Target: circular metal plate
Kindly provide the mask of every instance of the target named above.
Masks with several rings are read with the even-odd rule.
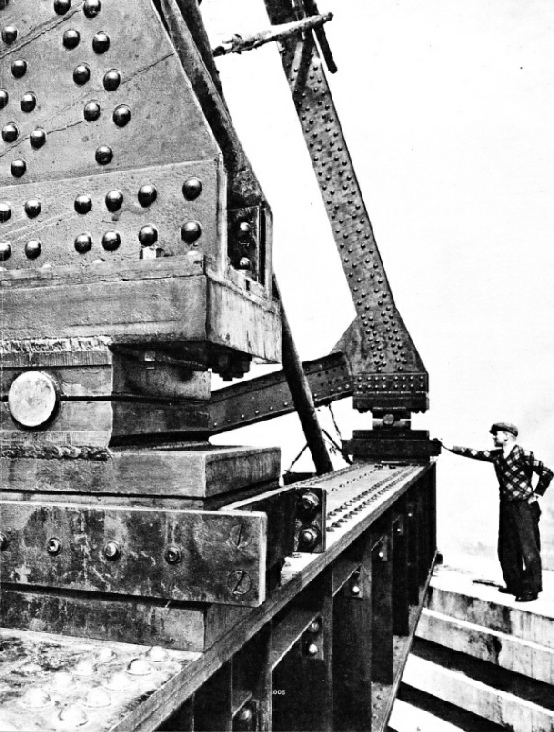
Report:
[[[8,393],[8,403],[11,416],[19,423],[25,427],[37,427],[46,423],[54,413],[58,400],[55,384],[52,378],[43,372],[36,371],[21,374],[13,382]]]

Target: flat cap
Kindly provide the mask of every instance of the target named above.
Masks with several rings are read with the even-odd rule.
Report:
[[[490,430],[490,433],[494,434],[500,431],[508,432],[517,437],[518,433],[518,428],[514,424],[505,422],[498,422],[493,424]]]

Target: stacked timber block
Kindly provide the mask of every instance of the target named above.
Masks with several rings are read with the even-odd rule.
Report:
[[[554,581],[546,572],[545,590],[536,602],[518,604],[511,595],[501,594],[493,583],[481,584],[479,576],[446,567],[439,569],[432,581],[427,601],[418,626],[412,653],[405,669],[401,696],[393,717],[392,728],[398,732],[416,729],[411,724],[423,715],[426,730],[470,729],[475,732],[489,732],[505,728],[518,732],[551,732],[554,728]]]

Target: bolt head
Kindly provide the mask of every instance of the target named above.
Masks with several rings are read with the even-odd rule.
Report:
[[[185,181],[182,187],[182,191],[183,195],[186,200],[191,201],[197,199],[200,195],[202,191],[203,186],[201,180],[197,177],[192,177]]]
[[[306,511],[315,511],[320,505],[320,499],[316,494],[311,491],[306,491],[301,497],[300,501],[302,508]]]
[[[103,551],[104,557],[109,561],[114,561],[118,560],[121,556],[121,548],[117,541],[110,541],[105,544]]]
[[[156,228],[150,224],[146,226],[142,227],[139,233],[139,240],[142,246],[150,246],[154,244],[158,241],[158,232]]]
[[[140,205],[144,208],[148,207],[156,201],[157,197],[157,190],[153,185],[147,184],[142,186],[139,190],[138,194],[138,198]]]
[[[36,95],[32,92],[28,92],[24,94],[21,100],[20,105],[22,111],[27,113],[31,112],[35,109],[37,102]]]
[[[102,238],[102,244],[103,248],[107,251],[114,251],[118,249],[121,244],[121,237],[119,233],[115,231],[109,231],[104,234]]]
[[[197,221],[189,221],[182,225],[181,230],[181,237],[183,241],[190,244],[196,242],[200,237],[202,233],[202,229],[201,224]]]
[[[115,69],[111,69],[104,75],[103,84],[106,91],[113,91],[117,90],[120,85],[121,81],[121,76],[119,72]]]
[[[42,244],[39,240],[31,240],[26,243],[25,248],[25,254],[29,259],[33,260],[39,257],[41,253]]]
[[[126,126],[130,122],[131,118],[131,109],[126,105],[123,104],[116,107],[113,113],[112,117],[114,122],[117,126],[121,128]]]
[[[121,191],[117,190],[114,190],[107,193],[105,199],[106,208],[111,212],[115,212],[121,209],[123,201],[123,195]]]
[[[53,537],[48,540],[47,546],[47,552],[52,556],[56,556],[61,552],[62,548],[62,543],[57,537]]]
[[[174,545],[169,545],[166,549],[164,556],[166,562],[170,564],[176,564],[182,561],[182,552],[179,547]]]
[[[80,214],[86,214],[90,212],[92,208],[92,202],[91,197],[85,194],[81,194],[75,199],[74,206],[76,212]]]
[[[64,47],[69,50],[72,50],[78,46],[80,42],[80,34],[78,30],[74,29],[69,29],[64,32],[62,42]]]

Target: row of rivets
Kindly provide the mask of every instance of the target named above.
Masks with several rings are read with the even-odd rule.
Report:
[[[103,54],[109,50],[111,43],[110,37],[104,32],[99,32],[92,38],[92,49],[98,54]],[[69,29],[64,32],[62,39],[62,43],[65,48],[69,50],[74,50],[80,44],[81,36],[78,30],[74,29]]]
[[[112,120],[120,128],[124,127],[131,121],[131,110],[126,104],[119,104],[114,110],[112,114]],[[85,106],[83,112],[84,119],[90,122],[97,121],[101,115],[101,105],[96,101],[90,101]],[[86,73],[83,69],[80,73]]]
[[[3,127],[1,134],[4,141],[8,143],[14,142],[19,138],[20,130],[14,122],[10,122]],[[46,143],[46,132],[41,128],[37,128],[30,134],[29,138],[31,146],[35,149],[41,148]],[[26,171],[24,169],[21,175]],[[15,176],[17,174],[12,171]]]
[[[116,561],[120,559],[122,554],[122,550],[120,544],[115,541],[110,541],[105,544],[103,551],[104,557],[109,561]],[[182,561],[182,552],[181,548],[175,545],[169,545],[164,552],[164,558],[168,564],[176,564]],[[48,540],[46,548],[49,555],[56,556],[60,554],[64,546],[58,537],[53,537]],[[9,541],[5,534],[0,533],[0,551],[6,551],[9,547]]]
[[[83,7],[83,13],[87,18],[91,19],[97,16],[101,10],[101,0],[85,0]],[[71,8],[72,4],[71,0],[54,0],[53,7],[56,14],[61,15],[65,15]]]

